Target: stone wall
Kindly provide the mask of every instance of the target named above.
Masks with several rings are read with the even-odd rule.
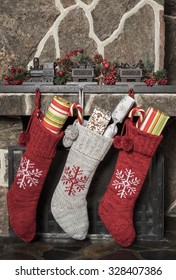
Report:
[[[68,52],[72,49],[83,48],[90,54],[100,53],[111,61],[116,60],[123,62],[136,63],[141,59],[145,60],[149,59],[154,63],[156,71],[164,66],[164,46],[165,42],[164,23],[164,0],[137,0],[133,1],[125,0],[92,0],[87,1],[75,0],[53,1],[55,0],[26,1],[28,0],[11,2],[10,0],[4,0],[1,6],[0,33],[1,37],[0,68],[1,73],[6,70],[9,64],[27,65],[30,66],[34,56],[40,57],[41,64],[47,60],[52,61]]]
[[[169,82],[173,84],[176,84],[176,74],[175,76],[176,70],[176,1],[174,0],[165,0],[165,17],[164,15],[165,23],[165,59],[164,64],[167,71],[168,72]]]
[[[97,52],[101,53],[111,60],[118,59],[123,62],[137,62],[140,58],[144,59],[149,58],[155,62],[155,69],[164,67],[167,69],[170,83],[176,83],[175,75],[176,59],[175,43],[176,37],[175,33],[176,27],[176,4],[175,0],[160,0],[156,1],[150,0],[135,1],[121,0],[95,0],[79,1],[70,0],[58,1],[51,0],[29,1],[15,1],[5,0],[1,3],[0,34],[1,38],[0,47],[0,75],[6,71],[8,66],[12,64],[21,65],[31,65],[34,56],[39,56],[42,62],[48,60],[52,61],[61,56],[72,49],[83,47],[89,54]]]

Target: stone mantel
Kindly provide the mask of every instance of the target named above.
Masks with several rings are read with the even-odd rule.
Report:
[[[69,84],[71,85],[59,86],[54,85],[52,86],[40,85],[41,97],[41,108],[44,113],[46,111],[54,95],[60,95],[72,102],[79,102],[80,93],[80,89],[84,91],[83,97],[84,111],[84,115],[90,115],[95,105],[99,106],[99,107],[108,109],[112,111],[124,95],[128,94],[129,88],[129,84],[119,84],[110,86],[106,86],[77,84]],[[13,116],[30,115],[34,107],[34,102],[36,86],[28,86],[22,85],[18,86],[0,85],[0,116]],[[150,106],[155,107],[171,116],[176,116],[176,86],[172,85],[164,86],[157,86],[149,87],[145,85],[136,84],[138,85],[134,85],[134,89],[136,104],[146,109]]]

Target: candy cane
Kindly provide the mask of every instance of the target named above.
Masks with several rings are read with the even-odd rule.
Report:
[[[128,116],[131,120],[132,121],[133,121],[133,117],[135,116],[139,116],[139,117],[136,123],[136,127],[139,128],[140,124],[143,122],[145,113],[144,109],[140,107],[136,107],[134,108],[129,112]]]
[[[69,116],[73,116],[73,112],[75,108],[77,109],[78,117],[77,118],[79,123],[82,124],[83,120],[83,113],[82,106],[78,103],[76,102],[72,104],[70,108]]]

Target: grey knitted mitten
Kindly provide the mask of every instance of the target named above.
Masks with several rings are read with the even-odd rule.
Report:
[[[71,237],[75,239],[81,240],[85,239],[87,234],[89,225],[87,209],[87,203],[86,198],[88,190],[94,174],[99,164],[103,159],[112,145],[113,139],[108,139],[77,123],[77,125],[79,132],[78,138],[74,141],[70,149],[65,166],[58,184],[53,195],[51,203],[51,210],[54,217],[57,222],[66,233]]]
[[[74,139],[75,141],[78,136],[79,132],[76,124],[72,124],[74,125],[70,125],[66,128],[64,138],[63,136],[62,143],[63,141],[63,146],[67,148],[71,147],[71,144],[72,146]]]

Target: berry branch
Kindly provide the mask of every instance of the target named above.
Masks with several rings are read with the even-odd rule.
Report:
[[[84,51],[85,50],[81,48],[69,52],[65,54],[63,58],[58,58],[56,62],[54,62],[54,84],[59,85],[65,85],[67,82],[72,81],[72,69],[79,68],[90,68],[90,67],[94,69],[94,75],[93,80],[97,82],[100,85],[113,85],[121,81],[120,74],[120,68],[123,69],[125,68],[142,69],[143,76],[142,81],[146,83],[147,86],[160,85],[165,85],[168,83],[166,70],[164,69],[154,72],[154,67],[153,63],[148,60],[144,61],[140,59],[138,63],[134,64],[114,62],[109,62],[107,59],[103,58],[101,54],[89,55]],[[29,72],[23,67],[19,67],[9,66],[7,74],[3,75],[3,80],[5,85],[20,85],[25,81],[30,78]]]

